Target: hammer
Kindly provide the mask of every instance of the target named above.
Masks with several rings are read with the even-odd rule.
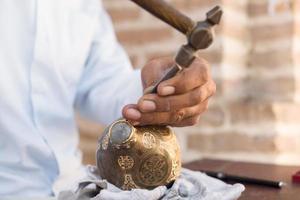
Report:
[[[184,34],[187,38],[187,44],[181,46],[181,47],[177,53],[175,59],[176,64],[167,71],[166,72],[161,79],[160,79],[152,86],[148,88],[144,91],[144,94],[157,93],[157,88],[160,83],[173,77],[180,71],[184,68],[187,68],[194,61],[195,57],[195,53],[199,50],[208,48],[212,44],[213,40],[213,32],[212,28],[220,22],[223,13],[220,7],[217,6],[210,10],[206,15],[206,20],[197,22],[194,21],[176,9],[168,3],[162,0],[130,0],[135,3],[155,16],[179,31]]]

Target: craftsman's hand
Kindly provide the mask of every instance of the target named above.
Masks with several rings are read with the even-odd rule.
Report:
[[[216,92],[216,86],[210,75],[209,66],[207,62],[201,58],[197,58],[191,65],[190,67],[183,70],[174,77],[161,83],[158,88],[158,94],[147,94],[141,97],[137,104],[126,105],[123,110],[123,116],[135,125],[147,125],[152,124],[178,126],[178,127],[195,125],[198,121],[201,114],[207,109],[209,97],[210,97]],[[161,58],[150,62],[142,69],[142,80],[144,89],[152,85],[164,74],[165,70],[169,68],[174,64],[173,59],[169,58]]]

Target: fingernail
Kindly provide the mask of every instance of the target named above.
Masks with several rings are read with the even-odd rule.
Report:
[[[161,95],[167,96],[168,95],[174,94],[175,92],[175,87],[171,86],[167,86],[163,87],[161,91]]]
[[[155,102],[154,102],[150,100],[143,100],[141,103],[141,110],[146,112],[153,111],[156,109],[156,105]]]
[[[137,120],[141,118],[141,114],[138,110],[131,108],[126,111],[127,117],[133,120]]]
[[[130,123],[134,126],[137,126],[141,123],[139,122],[132,122]]]

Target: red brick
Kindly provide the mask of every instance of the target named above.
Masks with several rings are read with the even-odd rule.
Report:
[[[202,1],[196,0],[172,0],[171,2],[176,8],[188,10],[196,10],[202,8],[212,7],[216,5],[222,5],[221,0],[200,0]]]
[[[235,102],[231,104],[226,107],[230,110],[231,122],[232,124],[236,124],[255,125],[259,126],[262,124],[270,123],[274,123],[276,120],[276,114],[275,114],[271,103],[251,102],[244,101],[240,102]]]
[[[126,30],[118,32],[117,31],[117,35],[120,41],[125,44],[132,45],[145,45],[148,43],[154,42],[158,42],[169,39],[171,36],[172,38],[172,32],[170,28],[144,28],[146,29],[136,30]]]
[[[252,42],[254,43],[258,43],[268,41],[272,41],[277,40],[283,38],[289,39],[293,36],[294,30],[294,25],[292,21],[289,22],[275,24],[271,24],[255,25],[251,27],[250,28],[250,34],[252,38]],[[270,19],[271,21],[271,16]]]
[[[215,106],[209,106],[208,110],[204,113],[201,116],[198,124],[199,128],[203,127],[219,127],[223,125],[225,120],[225,113],[222,107],[214,105]]]
[[[293,59],[292,50],[280,49],[275,49],[277,50],[272,50],[264,52],[253,52],[253,53],[249,55],[249,59],[248,63],[250,68],[266,68],[272,70],[272,69],[276,69],[285,68],[293,64]]]
[[[146,60],[148,61],[150,60],[159,58],[164,57],[174,57],[175,53],[175,49],[174,52],[168,52],[162,51],[164,52],[158,51],[157,51],[154,53],[150,53],[146,54]]]
[[[207,152],[211,153],[238,152],[249,152],[247,153],[253,152],[276,153],[277,149],[276,143],[274,140],[274,136],[260,135],[262,136],[254,136],[242,133],[231,131],[233,132],[225,132],[214,134],[207,134],[199,132],[199,133],[192,134],[188,136],[188,149],[198,151],[202,153],[207,153]]]
[[[289,101],[293,100],[295,92],[295,80],[291,77],[281,77],[277,78],[270,79],[262,78],[254,78],[250,79],[245,83],[246,87],[244,89],[248,92],[250,99],[254,100],[255,101],[263,103],[264,102],[273,101],[277,102],[280,101],[284,102],[285,101]]]
[[[231,37],[237,40],[243,40],[247,39],[248,33],[248,31],[246,27],[244,26],[239,25],[241,24],[229,23],[231,24],[227,24],[222,27],[222,34],[223,34],[228,37]]]
[[[261,3],[251,3],[251,0],[248,5],[248,13],[250,17],[254,17],[266,15],[268,14],[268,4],[267,2]]]
[[[108,11],[114,23],[117,23],[129,21],[137,21],[139,18],[140,14],[140,10],[138,8],[136,9],[131,9],[125,10],[125,11],[119,8],[115,8],[111,9],[108,9]]]

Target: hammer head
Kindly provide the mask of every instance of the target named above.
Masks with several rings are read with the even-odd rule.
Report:
[[[223,13],[220,7],[216,6],[206,14],[206,19],[207,20],[198,22],[191,32],[187,36],[189,45],[196,50],[204,49],[208,47],[212,44],[213,40],[213,34],[212,27],[215,25],[219,24],[220,21]]]

